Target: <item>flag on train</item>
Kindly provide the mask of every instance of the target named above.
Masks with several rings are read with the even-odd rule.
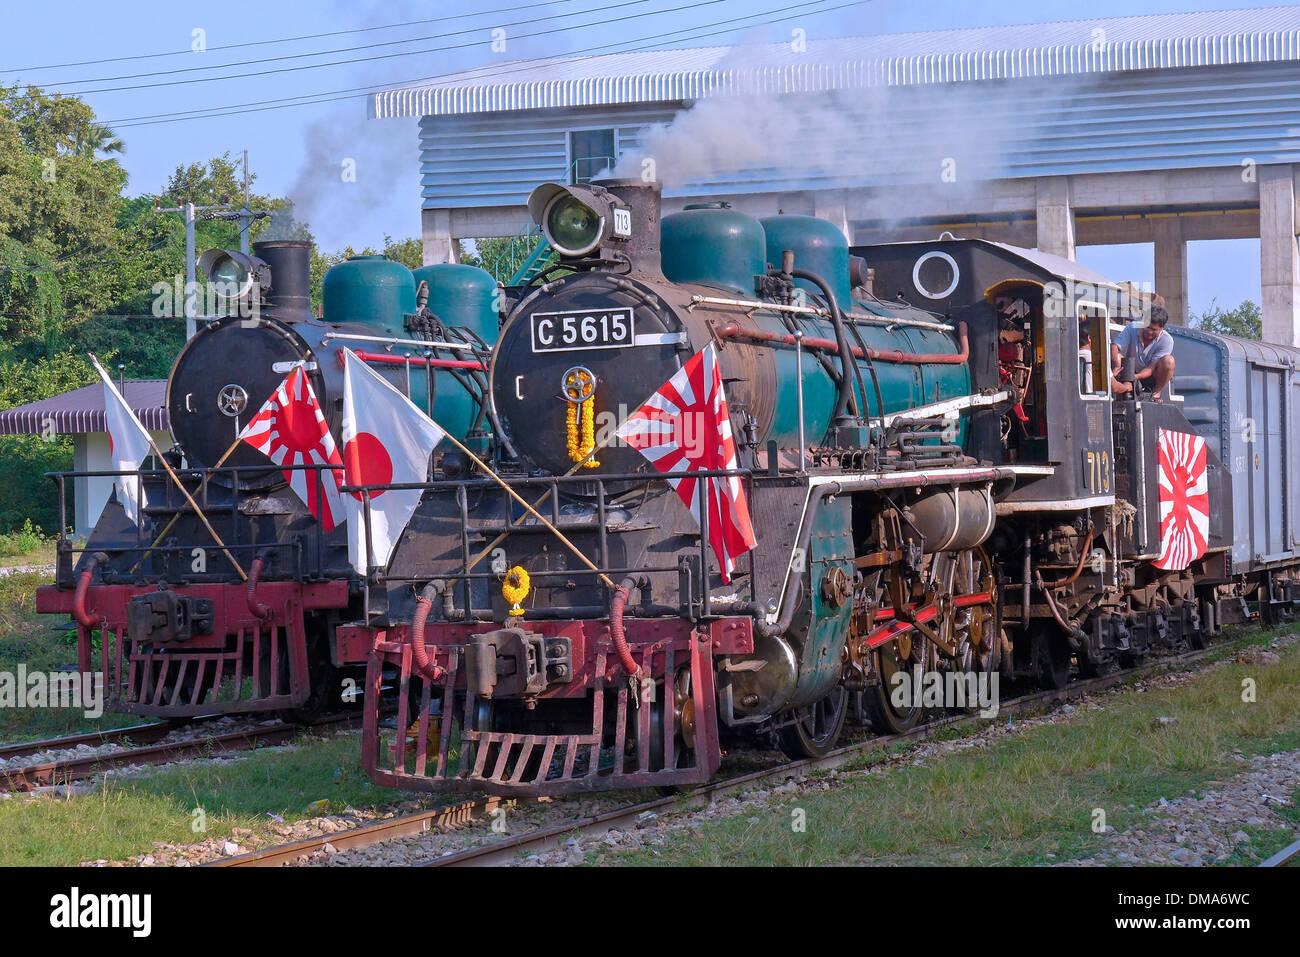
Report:
[[[419,483],[427,481],[430,455],[446,433],[406,397],[350,350],[344,349],[344,408],[341,438],[347,486]],[[370,531],[373,559],[380,565],[386,565],[396,543],[421,500],[422,490],[379,490],[370,494]],[[353,567],[364,574],[368,569],[363,493],[353,492],[349,507],[349,557]]]
[[[103,380],[104,386],[104,405],[110,448],[110,466],[112,470],[136,472],[152,448],[149,435],[95,356],[91,355],[91,361]],[[138,474],[125,474],[115,477],[117,497],[127,516],[134,523],[139,524],[142,517],[139,513],[147,501],[141,488]]]
[[[1206,553],[1209,525],[1209,507],[1206,441],[1198,435],[1161,428],[1158,433],[1157,455],[1160,555],[1152,564],[1163,570],[1182,570]]]
[[[321,408],[302,364],[297,364],[240,433],[238,438],[260,451],[282,468],[284,478],[328,533],[344,521],[340,488],[343,464]],[[332,465],[338,468],[309,469],[294,468],[306,465]]]
[[[738,476],[698,477],[695,472],[738,469],[738,460],[715,346],[711,343],[693,357],[621,425],[617,435],[642,454],[666,478],[698,522],[706,508],[709,543],[715,553],[724,582],[729,582],[737,557],[756,546],[744,485]]]

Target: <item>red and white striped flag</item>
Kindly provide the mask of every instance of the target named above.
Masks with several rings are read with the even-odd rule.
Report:
[[[1158,503],[1160,546],[1160,555],[1152,564],[1164,570],[1182,570],[1205,554],[1208,541],[1210,505],[1208,491],[1207,449],[1205,440],[1198,435],[1160,428],[1158,432],[1157,452]]]
[[[282,468],[285,479],[328,533],[343,522],[344,514],[339,488],[343,474],[343,463],[306,373],[300,364],[295,367],[241,432],[239,438],[260,451]],[[336,465],[337,469],[308,470],[290,468],[307,464]]]
[[[693,357],[624,422],[618,431],[619,437],[638,450],[658,471],[664,474],[697,521],[707,506],[709,542],[717,558],[723,581],[728,583],[737,557],[756,546],[744,485],[738,476],[702,478],[691,475],[696,472],[739,468],[715,345],[711,343]]]

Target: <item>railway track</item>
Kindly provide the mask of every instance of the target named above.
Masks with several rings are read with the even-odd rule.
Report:
[[[306,730],[345,730],[360,727],[362,715],[351,714],[324,718],[310,724],[280,722],[225,734],[74,757],[0,770],[0,791],[27,792],[39,787],[59,785],[93,776],[102,771],[126,766],[163,764],[183,758],[254,749],[259,746],[285,743]],[[153,724],[14,746],[0,751],[0,757],[8,758],[37,752],[52,747],[72,747],[84,743],[114,743],[121,740],[135,740],[143,732],[145,740],[158,740],[187,723],[160,722]]]
[[[1260,867],[1285,867],[1300,866],[1300,839],[1282,849],[1258,865]]]
[[[430,860],[424,866],[494,866],[507,863],[520,855],[540,849],[550,850],[576,833],[594,835],[635,823],[642,815],[685,810],[743,788],[838,767],[851,760],[908,741],[924,739],[945,728],[968,726],[988,719],[962,714],[938,719],[901,734],[870,737],[835,750],[820,758],[792,761],[701,786],[684,793],[613,809],[574,821],[527,832]],[[338,852],[368,847],[396,838],[413,836],[435,829],[452,830],[492,814],[505,798],[489,796],[338,832],[205,863],[204,867],[277,866],[293,863],[324,848],[327,843]],[[1179,654],[1135,669],[1070,683],[1065,688],[1029,693],[1004,702],[1000,707],[999,718],[1055,705],[1202,661],[1235,645],[1231,644]]]
[[[145,743],[159,740],[172,732],[195,722],[171,720],[127,727],[4,746],[0,746],[0,760],[8,760],[50,750],[72,749],[84,744],[99,746],[126,741]]]

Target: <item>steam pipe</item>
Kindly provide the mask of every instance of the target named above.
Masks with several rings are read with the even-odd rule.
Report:
[[[417,670],[431,681],[440,681],[445,677],[446,671],[431,661],[425,643],[425,629],[428,616],[432,608],[433,598],[439,593],[441,582],[431,582],[425,586],[417,597],[412,623],[412,645],[413,661]]]
[[[1046,587],[1052,589],[1059,589],[1067,587],[1075,583],[1079,577],[1089,554],[1093,538],[1094,528],[1090,525],[1080,552],[1080,558],[1074,571],[1066,578],[1058,581],[1045,583]]]
[[[75,589],[72,609],[74,617],[80,626],[90,630],[103,627],[106,623],[106,617],[98,614],[94,615],[88,614],[85,605],[89,587],[95,571],[99,564],[109,562],[109,556],[103,552],[96,552],[81,572]]]
[[[1051,591],[1044,583],[1040,573],[1035,573],[1035,581],[1045,598],[1054,619],[1066,634],[1072,649],[1079,648],[1081,639],[1086,637],[1082,630],[1066,621],[1056,603]]]
[[[803,279],[818,286],[825,299],[835,331],[836,338],[833,348],[839,353],[841,368],[841,380],[839,384],[836,404],[832,416],[832,423],[838,423],[847,415],[850,405],[854,405],[856,411],[850,372],[857,372],[853,354],[845,331],[843,316],[833,291],[828,282],[817,273],[804,269],[796,268],[789,271],[789,275],[796,279]]]
[[[619,660],[628,675],[634,677],[640,674],[640,667],[633,658],[626,640],[623,622],[623,613],[630,596],[630,589],[636,585],[635,579],[628,577],[616,589],[610,603],[610,632]]]
[[[245,596],[248,610],[258,619],[265,620],[271,615],[271,609],[265,604],[258,601],[256,595],[256,591],[260,575],[264,567],[263,557],[258,557],[251,563],[249,576],[247,580]]]

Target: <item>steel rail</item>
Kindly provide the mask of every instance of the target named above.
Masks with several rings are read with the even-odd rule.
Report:
[[[833,769],[863,755],[883,750],[897,743],[930,737],[935,731],[989,720],[969,713],[928,722],[904,733],[869,738],[837,749],[820,758],[798,760],[703,786],[689,792],[616,809],[576,821],[525,833],[429,861],[423,866],[499,866],[532,849],[554,850],[573,834],[593,835],[634,823],[644,814],[680,810],[751,785],[797,776],[813,771]],[[1064,688],[1047,690],[1017,697],[1000,708],[998,717],[1025,711],[1039,706],[1058,704],[1200,660],[1225,646],[1189,652],[1131,670],[1069,684]]]
[[[1283,867],[1294,866],[1300,857],[1300,839],[1282,849],[1259,864],[1258,867]]]
[[[322,850],[328,844],[338,851],[363,848],[405,837],[418,835],[435,829],[447,831],[466,825],[478,818],[492,814],[503,801],[516,800],[493,795],[453,805],[443,806],[423,812],[391,818],[332,834],[325,834],[232,857],[207,862],[199,866],[212,867],[280,866],[293,863],[303,857]],[[550,799],[526,798],[518,800],[543,801]]]
[[[509,861],[526,849],[577,833],[598,833],[636,820],[641,814],[670,810],[755,783],[814,770],[836,768],[851,759],[905,741],[922,739],[945,727],[965,725],[982,720],[978,715],[960,714],[931,721],[903,734],[872,737],[838,749],[821,758],[795,761],[702,786],[686,793],[615,809],[576,821],[541,829],[438,858],[424,866],[493,866]],[[327,843],[339,851],[369,847],[396,838],[418,835],[433,829],[450,830],[492,813],[504,801],[549,801],[557,798],[515,798],[494,795],[425,811],[206,863],[210,867],[259,866],[282,866],[324,849]],[[999,717],[1046,704],[1060,703],[1192,663],[1237,643],[1172,656],[1136,669],[1072,683],[1061,689],[1052,689],[1020,696],[1002,706]]]
[[[163,721],[153,723],[29,742],[0,746],[0,760],[7,760],[50,750],[71,749],[83,744],[95,746],[126,740],[145,742],[155,741],[184,726],[186,721]]]
[[[261,744],[279,744],[291,740],[303,731],[353,728],[361,726],[361,714],[329,718],[307,725],[281,722],[271,725],[216,736],[190,739],[178,742],[75,757],[46,763],[0,769],[0,790],[20,793],[30,791],[38,787],[56,785],[90,777],[103,770],[137,764],[156,765],[187,757],[254,749]]]

